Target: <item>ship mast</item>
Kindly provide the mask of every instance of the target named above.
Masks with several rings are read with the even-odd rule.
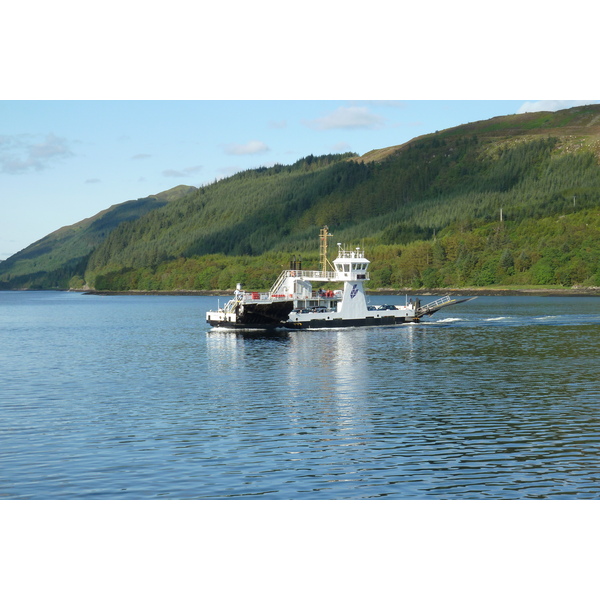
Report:
[[[320,260],[322,273],[321,276],[326,278],[328,260],[327,258],[328,238],[333,236],[328,231],[328,226],[324,226],[320,231]]]

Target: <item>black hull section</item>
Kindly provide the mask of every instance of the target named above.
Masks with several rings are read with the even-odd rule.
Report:
[[[284,323],[268,324],[251,324],[237,323],[225,321],[215,321],[207,320],[207,323],[213,327],[219,329],[247,331],[249,330],[258,331],[266,331],[278,329],[285,327]]]
[[[249,326],[261,325],[270,326],[277,325],[281,326],[288,318],[290,313],[293,309],[293,301],[289,301],[272,303],[273,304],[245,304],[242,313],[238,318],[238,322],[242,325]]]
[[[371,317],[355,319],[331,319],[315,320],[303,322],[290,322],[283,324],[287,328],[293,330],[318,329],[356,327],[364,327],[387,326],[403,324],[407,322],[404,317],[389,316],[377,318]]]
[[[325,329],[335,328],[362,327],[390,326],[403,324],[409,321],[402,317],[397,317],[392,316],[388,317],[375,318],[371,317],[358,319],[333,319],[313,320],[309,322],[295,322],[261,323],[250,324],[246,323],[238,323],[223,321],[206,321],[212,326],[216,328],[234,330],[272,330],[284,328],[290,330]],[[411,320],[409,322],[416,322],[417,320]]]
[[[242,312],[237,314],[236,321],[226,321],[206,320],[210,325],[217,328],[228,329],[250,329],[263,330],[279,328],[283,327],[293,309],[293,301],[285,301],[268,304],[244,304]]]

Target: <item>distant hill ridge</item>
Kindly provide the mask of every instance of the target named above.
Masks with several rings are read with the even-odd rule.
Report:
[[[600,158],[600,105],[594,104],[551,112],[547,111],[494,117],[486,120],[461,125],[438,132],[428,134],[415,138],[404,144],[396,146],[371,151],[355,160],[363,162],[375,161],[380,160],[421,140],[434,137],[468,136],[473,134],[488,138],[512,138],[523,139],[541,136],[554,136],[562,138],[569,136],[584,136],[586,144],[590,145]]]
[[[190,186],[180,185],[169,190],[141,199],[128,201],[114,205],[90,217],[73,224],[62,227],[13,255],[0,265],[0,286],[13,288],[64,287],[74,275],[83,274],[90,254],[106,237],[110,232],[122,222],[137,219],[148,212],[180,198],[197,189]]]
[[[360,157],[352,154],[305,157],[293,164],[248,170],[199,189],[181,186],[145,199],[114,206],[90,219],[50,234],[0,265],[0,283],[4,288],[71,287],[124,290],[227,289],[241,281],[248,286],[267,288],[292,253],[302,253],[306,261],[317,261],[317,230],[326,223],[338,241],[366,246],[374,260],[371,287],[510,285],[600,285],[600,245],[597,216],[600,200],[600,104],[558,111],[501,116],[421,136],[401,145],[371,151]]]

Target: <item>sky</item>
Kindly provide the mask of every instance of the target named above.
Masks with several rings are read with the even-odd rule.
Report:
[[[0,229],[0,258],[5,259],[56,229],[94,215],[114,204],[155,194],[181,184],[196,186],[205,185],[243,170],[276,164],[290,164],[305,156],[344,152],[363,154],[371,150],[401,144],[417,136],[454,126],[497,116],[535,110],[554,110],[575,105],[576,101],[486,100],[474,101],[440,100],[335,101],[331,100],[167,100],[6,100],[0,102],[0,182],[2,210]]]

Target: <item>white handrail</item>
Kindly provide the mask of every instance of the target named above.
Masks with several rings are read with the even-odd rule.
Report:
[[[432,308],[441,304],[444,304],[451,301],[451,300],[450,296],[445,296],[429,303],[421,306],[420,309],[427,309]]]

